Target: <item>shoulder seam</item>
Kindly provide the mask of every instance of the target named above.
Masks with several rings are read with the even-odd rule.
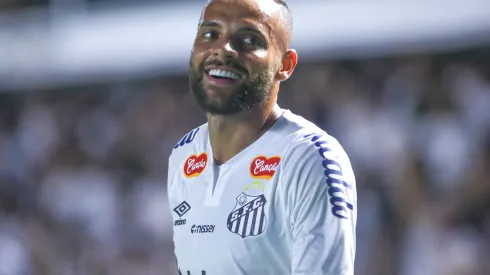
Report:
[[[172,151],[173,151],[183,146],[192,142],[196,136],[202,126],[200,126],[198,127],[193,129],[183,136],[177,143],[173,148]]]

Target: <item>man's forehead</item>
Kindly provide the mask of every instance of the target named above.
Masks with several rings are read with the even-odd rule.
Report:
[[[218,17],[230,19],[243,19],[256,20],[260,23],[273,23],[270,21],[275,21],[274,15],[279,12],[279,6],[272,0],[211,0],[206,7],[201,18],[203,20],[210,20],[219,19]]]

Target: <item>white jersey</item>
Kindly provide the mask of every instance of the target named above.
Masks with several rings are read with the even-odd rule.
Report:
[[[219,166],[215,165],[206,124],[191,131],[175,146],[169,161],[168,191],[170,207],[173,215],[175,252],[180,275],[353,275],[356,242],[355,233],[357,215],[356,203],[357,199],[354,175],[347,155],[336,140],[308,121],[286,110],[274,125],[255,142],[224,164]]]

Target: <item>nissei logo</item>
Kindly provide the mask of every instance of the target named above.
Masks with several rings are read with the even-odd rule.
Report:
[[[319,150],[318,151],[323,160],[322,165],[325,170],[324,174],[327,176],[326,182],[328,186],[328,192],[330,196],[330,202],[332,206],[332,210],[333,215],[339,218],[345,219],[349,218],[345,214],[347,213],[348,209],[353,210],[353,205],[346,200],[346,193],[348,189],[352,189],[349,183],[345,181],[345,178],[342,171],[342,166],[333,158],[332,154],[327,154],[333,150],[329,146],[329,141],[319,139],[323,136],[320,134],[311,134],[303,137],[306,138],[312,137],[311,140]]]
[[[193,225],[191,228],[191,233],[194,234],[212,233],[214,232],[215,226],[216,225]]]
[[[258,179],[264,179],[268,180],[272,178],[276,171],[281,159],[279,156],[276,156],[268,158],[264,156],[257,156],[252,162],[250,166],[250,173],[253,178]]]
[[[174,147],[174,149],[176,149],[192,142],[194,139],[196,135],[199,130],[199,128],[197,128],[191,131],[182,138]]]

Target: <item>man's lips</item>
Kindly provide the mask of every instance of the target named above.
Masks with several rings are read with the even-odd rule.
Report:
[[[208,74],[206,74],[206,79],[209,84],[216,86],[231,86],[237,84],[240,80],[241,79],[222,78],[212,76]]]
[[[244,73],[241,71],[235,68],[227,66],[222,66],[210,65],[205,67],[204,71],[207,79],[210,84],[217,86],[228,86],[233,85],[237,83],[244,78]]]
[[[212,65],[208,65],[204,67],[204,72],[208,73],[212,70],[219,70],[233,73],[238,75],[241,77],[243,77],[246,73],[242,70],[234,67],[228,66]]]

